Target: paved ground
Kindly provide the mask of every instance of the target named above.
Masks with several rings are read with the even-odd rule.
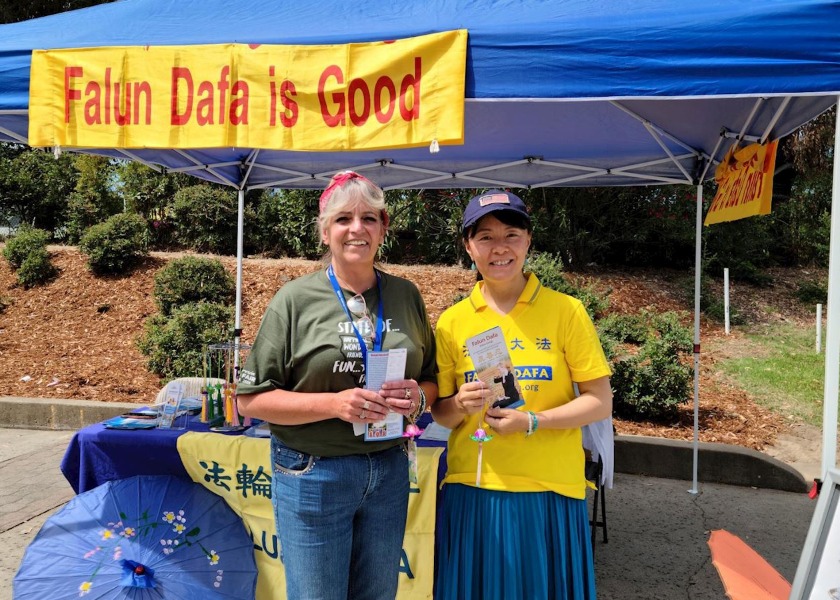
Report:
[[[755,549],[789,581],[793,579],[815,505],[805,494],[701,482],[698,494],[689,494],[690,482],[616,473],[614,490],[607,491],[608,543],[604,545],[600,529],[595,550],[599,600],[666,599],[709,600],[725,598],[723,587],[710,559],[707,541],[711,530],[725,529],[739,536]],[[48,516],[74,494],[57,467],[73,431],[41,431],[0,428],[0,584],[0,600],[11,600],[11,583],[27,546]]]
[[[598,600],[668,599],[699,600],[726,599],[719,576],[711,561],[707,541],[712,530],[723,529],[739,536],[761,555],[789,582],[793,580],[816,502],[804,494],[700,482],[698,495],[687,493],[691,482],[629,475],[617,473],[614,489],[607,492],[607,509],[609,542],[604,544],[599,530],[595,550]]]
[[[0,600],[12,599],[11,583],[21,561],[25,548],[37,533],[46,518],[73,496],[74,492],[59,470],[59,465],[65,449],[73,435],[72,431],[25,430],[0,428]]]

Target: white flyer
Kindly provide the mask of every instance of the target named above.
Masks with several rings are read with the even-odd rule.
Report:
[[[407,357],[407,349],[401,348],[385,351],[368,351],[367,356],[365,388],[370,390],[379,391],[384,382],[403,379],[405,375],[405,368]],[[383,420],[368,424],[354,424],[354,435],[364,435],[365,441],[379,441],[391,439],[402,436],[403,432],[403,415],[391,411]]]

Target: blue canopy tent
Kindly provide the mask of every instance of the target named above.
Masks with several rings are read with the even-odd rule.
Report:
[[[322,188],[331,175],[346,167],[361,171],[387,189],[480,187],[615,186],[681,183],[698,186],[696,303],[699,307],[701,187],[734,139],[760,142],[784,136],[837,103],[840,92],[840,2],[825,0],[783,0],[740,4],[717,0],[695,3],[647,0],[605,2],[524,0],[439,0],[391,5],[367,1],[329,0],[308,3],[205,0],[123,0],[113,3],[0,27],[0,141],[27,143],[31,50],[85,47],[239,43],[262,44],[337,44],[404,38],[453,29],[468,30],[464,145],[443,147],[437,154],[423,148],[346,152],[296,152],[258,148],[134,149],[94,149],[95,153],[141,161],[157,169],[187,173],[239,189],[242,204],[246,188]],[[828,310],[823,473],[834,466],[837,443],[838,365],[840,361],[840,246],[839,169],[836,165]],[[695,313],[695,372],[699,364],[699,311]],[[694,489],[697,482],[697,435],[695,430]],[[237,329],[241,298],[237,297]]]

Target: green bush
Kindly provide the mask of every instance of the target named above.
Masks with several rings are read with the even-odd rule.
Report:
[[[692,350],[693,342],[690,329],[681,325],[677,315],[671,312],[658,315],[643,311],[637,315],[625,318],[617,317],[599,325],[605,350],[611,360],[613,371],[611,382],[614,393],[614,413],[621,417],[636,420],[666,421],[676,416],[679,406],[689,400],[693,378],[693,369],[687,364],[687,354]],[[640,344],[628,343],[639,337],[643,338]]]
[[[563,275],[563,262],[556,256],[549,253],[532,251],[526,260],[524,269],[534,273],[545,287],[559,291],[568,286],[567,281]]]
[[[212,303],[227,304],[233,299],[235,292],[234,280],[226,271],[220,261],[208,258],[187,256],[170,262],[156,273],[154,280],[154,297],[161,312],[165,315],[170,315],[174,308],[190,303],[201,301]]]
[[[318,257],[324,252],[320,244],[320,238],[316,233],[316,223],[318,216],[318,200],[319,192],[308,190],[266,191],[256,202],[253,232],[249,237],[249,241],[257,251],[270,256],[286,256],[313,259]]]
[[[27,257],[32,253],[41,250],[45,250],[47,244],[50,238],[48,232],[27,226],[21,226],[15,235],[8,240],[3,251],[3,255],[9,263],[13,269],[19,269]]]
[[[675,418],[679,406],[689,400],[692,378],[691,369],[680,363],[663,341],[648,343],[639,355],[628,357],[613,363],[614,373],[611,380],[615,395],[614,410],[616,415],[633,420],[666,421]]]
[[[719,223],[703,229],[703,262],[702,271],[704,276],[708,274],[718,277],[723,277],[724,268],[729,268],[730,280],[766,288],[772,283],[772,277],[767,274],[766,269],[777,262],[770,250],[777,243],[772,229],[773,214],[766,218],[748,219]],[[774,204],[774,214],[778,207]]]
[[[648,324],[645,320],[643,313],[633,315],[625,315],[611,314],[597,321],[597,327],[601,338],[608,338],[612,340],[616,343],[642,344],[648,338]]]
[[[201,184],[181,189],[175,194],[172,205],[171,220],[175,229],[175,240],[183,246],[196,251],[230,255],[236,253],[238,200],[235,193],[207,184]]]
[[[827,286],[822,284],[822,283],[810,281],[803,281],[805,282],[800,282],[796,294],[797,298],[802,302],[809,305],[821,304],[825,305],[827,301]]]
[[[693,348],[693,330],[681,324],[678,314],[672,311],[656,314],[643,310],[642,313],[643,317],[651,323],[653,328],[659,335],[662,340],[678,354],[686,354],[692,352]]]
[[[46,248],[39,248],[29,253],[16,272],[18,282],[26,288],[30,288],[45,283],[54,277],[57,273],[57,269],[52,265]]]
[[[591,286],[579,287],[570,283],[563,275],[563,265],[561,259],[554,255],[547,253],[532,252],[526,261],[525,270],[532,272],[538,277],[542,285],[549,288],[579,299],[584,305],[591,318],[595,319],[607,309],[609,302],[607,296],[596,291]]]
[[[230,339],[233,325],[233,309],[219,304],[203,302],[197,302],[175,308],[170,316],[155,314],[146,321],[144,332],[138,340],[138,347],[142,354],[147,357],[147,366],[150,371],[167,380],[179,377],[199,376],[203,373],[205,348],[208,344],[221,342]]]
[[[8,241],[3,251],[4,256],[16,273],[17,281],[27,289],[47,282],[56,275],[57,270],[51,263],[46,247],[50,235],[46,231],[27,226],[23,226],[18,230],[17,234]]]
[[[98,274],[116,274],[126,272],[148,254],[148,240],[145,221],[138,215],[131,213],[122,213],[113,216],[103,223],[92,226],[83,235],[79,245],[80,249],[88,258],[88,265],[92,271]]]

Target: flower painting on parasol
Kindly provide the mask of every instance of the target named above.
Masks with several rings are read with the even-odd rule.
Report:
[[[48,519],[26,551],[13,585],[15,598],[150,598],[254,598],[257,573],[252,542],[241,519],[218,497],[199,485],[187,480],[168,476],[137,476],[107,483],[75,497],[63,508]]]

